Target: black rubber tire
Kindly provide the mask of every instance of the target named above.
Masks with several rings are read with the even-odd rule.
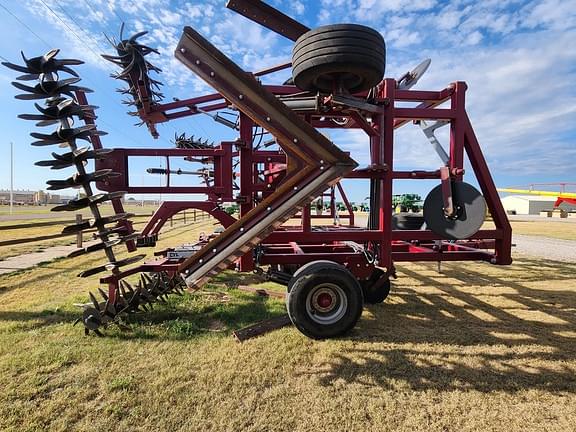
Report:
[[[326,93],[331,93],[338,87],[350,93],[354,93],[370,89],[379,83],[384,76],[386,55],[385,43],[383,37],[375,30],[365,26],[354,24],[334,24],[320,27],[309,31],[298,38],[293,48],[292,55],[292,73],[294,84],[302,90]]]
[[[305,335],[314,339],[323,339],[336,337],[345,334],[355,326],[361,315],[363,307],[362,289],[356,277],[342,265],[329,261],[315,261],[302,266],[294,275],[288,286],[286,301],[289,317],[296,328]],[[319,286],[324,284],[335,285],[341,290],[345,297],[346,302],[341,316],[337,317],[336,321],[325,324],[315,321],[308,311],[307,304],[310,294]]]
[[[369,304],[378,304],[384,302],[390,293],[391,285],[390,279],[387,277],[383,271],[379,269],[375,269],[373,273],[369,279],[363,280],[359,282],[361,286],[363,295],[364,303]],[[376,282],[380,280],[381,277],[386,277],[388,279],[379,287],[375,287]]]
[[[392,215],[392,228],[398,230],[420,230],[425,221],[423,214],[405,213],[398,213]]]

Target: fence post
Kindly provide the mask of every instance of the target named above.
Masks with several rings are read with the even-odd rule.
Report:
[[[173,217],[170,217],[170,227],[174,226],[173,225]]]
[[[193,209],[193,222],[195,223],[197,220],[196,209]]]
[[[77,233],[76,240],[76,244],[77,248],[82,248],[83,246],[83,236],[82,231],[80,231]],[[75,220],[76,218],[76,224],[81,224],[82,222],[82,215],[80,214],[76,214]]]
[[[183,213],[183,219],[185,225],[186,223],[186,210],[184,210]]]

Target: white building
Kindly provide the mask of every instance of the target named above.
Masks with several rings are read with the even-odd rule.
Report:
[[[531,215],[538,215],[541,211],[552,210],[556,199],[556,197],[532,195],[509,195],[501,199],[504,208],[508,214]],[[576,211],[576,206],[565,203],[561,203],[560,208],[569,211]]]

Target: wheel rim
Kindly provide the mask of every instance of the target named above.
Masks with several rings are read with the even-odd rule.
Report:
[[[325,325],[333,324],[339,321],[346,313],[348,305],[347,298],[343,289],[336,284],[328,283],[324,283],[314,287],[308,294],[306,300],[306,311],[308,315],[314,322]]]

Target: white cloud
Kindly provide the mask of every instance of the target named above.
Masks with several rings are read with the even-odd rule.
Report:
[[[300,15],[304,14],[305,10],[306,10],[305,6],[303,2],[299,0],[295,0],[291,2],[291,10],[295,12],[295,14]]]
[[[305,16],[312,27],[323,24],[355,21],[375,27],[385,36],[388,49],[387,76],[399,77],[425,57],[433,58],[432,67],[418,88],[439,89],[456,80],[468,81],[467,107],[478,136],[488,158],[497,168],[534,173],[545,163],[548,169],[570,173],[566,159],[575,156],[573,143],[576,93],[573,83],[576,79],[576,9],[573,2],[557,0],[497,0],[444,2],[432,0],[416,0],[409,2],[398,0],[323,0],[319,2],[287,1],[272,2],[287,14]],[[34,16],[60,32],[63,51],[70,57],[78,57],[103,70],[110,71],[114,66],[103,61],[86,46],[90,46],[96,53],[112,52],[101,33],[119,29],[119,16],[127,19],[129,32],[147,30],[146,43],[159,48],[161,55],[149,58],[163,69],[160,79],[166,82],[166,94],[207,91],[207,86],[174,58],[173,51],[180,37],[183,25],[192,25],[246,70],[255,70],[289,60],[291,47],[288,41],[240,16],[227,11],[220,0],[186,1],[177,9],[167,0],[91,0],[92,10],[81,0],[45,0],[57,13],[61,3],[76,20],[72,20],[60,12],[61,21],[55,17],[38,1],[27,0],[25,5]],[[418,165],[427,168],[437,167],[438,162],[424,136],[415,128],[407,128],[398,137],[397,164]],[[366,160],[366,142],[363,133],[348,133],[344,140],[362,161]],[[81,42],[67,29],[66,24],[81,36],[85,28],[90,35]]]

